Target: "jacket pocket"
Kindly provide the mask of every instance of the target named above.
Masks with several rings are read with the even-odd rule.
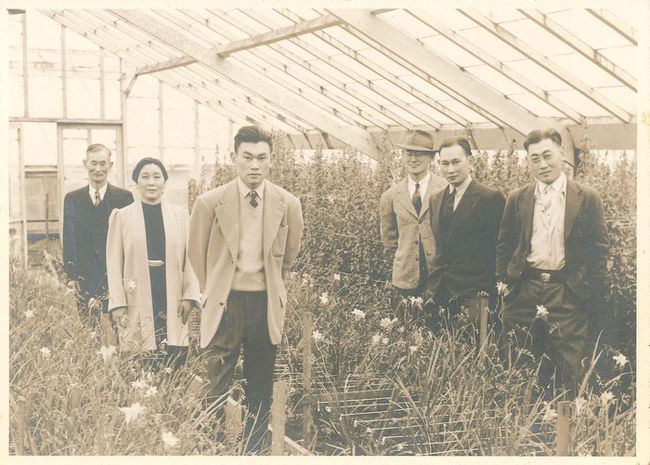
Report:
[[[288,233],[288,225],[280,225],[276,236],[274,240],[272,245],[271,250],[272,255],[278,257],[283,256],[285,252],[286,244]]]

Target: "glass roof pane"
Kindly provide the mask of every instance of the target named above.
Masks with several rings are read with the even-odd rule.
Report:
[[[549,15],[552,19],[593,48],[601,48],[617,46],[629,45],[629,42],[622,36],[598,19],[584,9],[573,9]]]
[[[455,112],[472,123],[478,123],[489,122],[485,118],[456,100],[446,100],[438,102],[447,107]]]
[[[390,73],[397,76],[411,73],[408,70],[394,61],[388,58],[383,54],[375,49],[367,48],[358,52],[363,57],[368,59],[377,64],[377,66]]]
[[[349,92],[355,94],[360,98],[364,100],[371,101],[375,104],[385,107],[391,103],[380,94],[370,89],[363,84],[354,82],[347,85],[346,88],[349,89]]]
[[[295,23],[291,20],[280,13],[272,9],[264,8],[265,9],[254,10],[258,13],[255,17],[261,20],[266,25],[267,25],[273,29],[277,29],[289,26],[293,26]]]
[[[589,86],[594,87],[614,86],[620,84],[618,80],[596,65],[590,60],[581,55],[574,53],[575,54],[548,57],[554,62],[558,64],[569,73],[583,81]]]
[[[631,3],[625,4],[625,8],[618,8],[615,10],[606,10],[609,14],[613,14],[623,21],[634,28],[638,31],[639,27],[647,26],[643,22],[647,17],[647,13],[644,8],[634,4],[630,2]]]
[[[381,19],[384,20],[393,27],[403,32],[413,38],[427,37],[435,33],[431,28],[403,10],[394,10],[381,15]]]
[[[456,9],[438,7],[437,5],[434,7],[425,8],[421,9],[438,20],[454,31],[458,31],[464,29],[477,26],[474,22],[465,16]],[[379,16],[383,18],[383,15]]]
[[[471,28],[458,33],[473,44],[478,46],[488,54],[500,61],[507,61],[511,60],[524,59],[525,56],[489,32],[482,28]]]
[[[506,96],[511,100],[515,102],[528,111],[540,117],[565,117],[565,115],[549,105],[545,102],[534,95],[529,93],[524,94],[513,94]]]
[[[304,34],[299,37],[300,41],[305,43],[308,45],[317,49],[323,53],[330,56],[335,55],[341,53],[338,49],[330,45],[320,38],[314,34]],[[288,41],[283,41],[279,43],[282,45]]]
[[[473,66],[483,63],[478,59],[441,35],[437,35],[421,39],[425,46],[435,53],[446,58],[460,67]]]
[[[640,51],[637,47],[631,46],[626,46],[624,47],[620,47],[608,49],[604,49],[598,50],[601,54],[612,61],[618,66],[632,75],[638,78],[639,73],[638,66],[641,58],[640,55]]]
[[[565,82],[559,79],[554,75],[544,69],[544,68],[529,60],[523,60],[521,61],[516,61],[508,62],[507,65],[516,71],[545,90],[549,90],[568,89],[569,87]]]
[[[400,79],[405,82],[417,89],[421,92],[427,95],[431,98],[435,100],[447,99],[449,96],[445,93],[436,87],[432,84],[426,81],[418,76],[411,74],[400,76]]]
[[[553,91],[551,93],[566,104],[570,106],[581,114],[582,114],[588,117],[599,116],[611,116],[607,111],[577,91],[572,89],[571,90]]]
[[[491,18],[494,21],[498,23],[502,23],[519,20],[519,19],[523,18],[523,15],[517,11],[513,9],[507,8],[501,8],[487,9],[483,8],[479,10],[479,11]]]
[[[411,105],[425,114],[430,116],[433,119],[443,124],[453,124],[455,121],[437,110],[422,102],[418,102]]]
[[[486,65],[481,66],[467,67],[465,70],[482,81],[490,87],[502,94],[522,93],[527,91],[526,90],[501,73]]]
[[[224,37],[228,37],[230,41],[231,40],[243,39],[250,36],[248,34],[236,27],[216,16],[209,16],[209,23],[212,27],[218,31],[222,32]]]
[[[505,23],[501,25],[516,37],[533,48],[544,56],[570,53],[574,50],[547,31],[530,20],[526,19],[520,21]]]
[[[395,113],[408,122],[413,125],[421,125],[425,123],[410,113],[401,109],[401,108],[396,105],[392,104],[385,105],[385,107]]]
[[[635,115],[637,112],[637,94],[627,87],[619,86],[614,87],[596,88],[597,91],[630,113]]]
[[[384,79],[379,79],[372,82],[378,87],[386,90],[386,95],[391,95],[396,98],[408,103],[416,100],[413,95],[403,90],[391,82]]]
[[[347,68],[354,73],[361,75],[364,79],[373,80],[381,77],[376,73],[367,67],[362,65],[358,62],[352,58],[351,58],[346,55],[339,55],[334,58],[334,62],[341,67],[341,70],[345,72]]]
[[[315,59],[314,55],[305,50],[304,48],[300,47],[289,41],[283,41],[281,45],[284,49],[293,54],[298,56],[300,59],[309,61]]]
[[[261,24],[245,13],[251,10],[242,10],[236,9],[228,11],[228,16],[232,17],[241,22],[249,28],[255,31],[255,33],[262,33],[267,32],[272,29],[265,25]],[[255,12],[250,12],[253,14]]]
[[[354,50],[364,49],[368,47],[368,44],[349,33],[341,27],[337,26],[337,27],[328,28],[327,33],[345,44],[350,48]]]
[[[297,5],[295,7],[293,4],[289,10],[296,15],[301,17],[306,20],[312,19],[321,16],[318,12],[310,8]]]

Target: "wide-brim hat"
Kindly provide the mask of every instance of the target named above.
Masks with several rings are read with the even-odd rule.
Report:
[[[421,130],[415,130],[408,133],[403,144],[393,144],[396,146],[410,151],[425,152],[430,153],[432,156],[436,151],[434,147],[434,141],[432,135],[428,132]]]

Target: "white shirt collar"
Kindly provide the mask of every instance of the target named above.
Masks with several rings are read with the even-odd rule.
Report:
[[[240,194],[244,199],[252,190],[244,183],[242,179],[238,175],[237,182]],[[263,200],[266,181],[264,179],[261,184],[254,190],[262,201]]]
[[[106,192],[107,190],[108,183],[105,183],[103,187],[99,189],[99,193],[101,200],[103,200]],[[95,201],[95,191],[96,191],[89,183],[89,194],[91,199],[94,204]]]
[[[450,184],[449,185],[449,191],[450,195],[451,193],[455,188],[456,192],[455,197],[458,198],[462,197],[462,196],[467,189],[472,180],[472,176],[468,174],[467,178],[465,179],[461,185],[456,187]]]
[[[554,190],[559,193],[566,194],[566,189],[567,179],[565,173],[561,172],[557,179],[550,184],[550,187]],[[537,180],[536,190],[535,195],[537,196],[541,195],[549,184],[544,183],[541,181]]]
[[[424,178],[418,181],[414,181],[409,175],[407,178],[407,180],[409,191],[415,192],[415,186],[416,182],[419,183],[420,187],[420,191],[421,193],[425,193],[427,191],[429,182],[430,182],[431,177],[431,173],[432,172],[428,171]]]

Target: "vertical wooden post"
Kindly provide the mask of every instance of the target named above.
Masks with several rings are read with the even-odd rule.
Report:
[[[303,437],[305,446],[309,443],[311,437],[312,421],[312,400],[311,396],[312,378],[312,347],[311,343],[312,339],[313,323],[312,315],[306,312],[303,317],[303,401]]]
[[[164,130],[163,132],[164,124],[163,101],[163,83],[159,79],[158,84],[158,100],[159,106],[158,110],[159,122],[159,159],[164,162]]]
[[[121,132],[117,136],[121,138],[118,144],[118,149],[120,154],[118,158],[118,182],[121,187],[126,187],[127,177],[126,179],[128,153],[127,152],[128,148],[127,129],[127,96],[126,74],[124,61],[121,57],[119,60],[120,84],[120,118],[122,125]]]
[[[46,242],[46,250],[47,248],[47,244],[49,240],[49,193],[45,193],[45,222]]]
[[[480,358],[484,358],[486,354],[486,348],[488,340],[488,327],[489,305],[489,296],[484,293],[480,293],[477,297],[477,304],[479,308],[479,355]]]
[[[99,83],[100,85],[100,117],[102,120],[105,119],[105,106],[106,108],[105,101],[106,101],[105,96],[105,57],[104,48],[100,47],[99,59],[100,75]]]
[[[194,177],[198,180],[201,174],[202,170],[202,166],[200,154],[200,142],[199,119],[199,102],[194,99]]]
[[[23,66],[23,86],[24,116],[29,118],[29,97],[28,66],[28,53],[27,30],[27,13],[25,12],[22,16],[22,38]]]
[[[274,382],[273,389],[273,397],[271,421],[272,421],[272,455],[283,455],[284,449],[285,425],[286,422],[285,413],[287,394],[287,386],[286,381],[280,381]]]
[[[62,90],[62,110],[63,118],[67,118],[68,114],[67,107],[67,67],[66,34],[66,27],[62,25],[61,28],[61,68]]]
[[[569,456],[570,430],[570,424],[571,408],[572,402],[568,401],[559,401],[557,408],[556,433],[556,456]]]
[[[230,396],[226,401],[224,405],[225,420],[224,424],[226,441],[231,444],[234,443],[243,427],[242,415],[243,411],[241,404],[242,403],[234,401]]]

